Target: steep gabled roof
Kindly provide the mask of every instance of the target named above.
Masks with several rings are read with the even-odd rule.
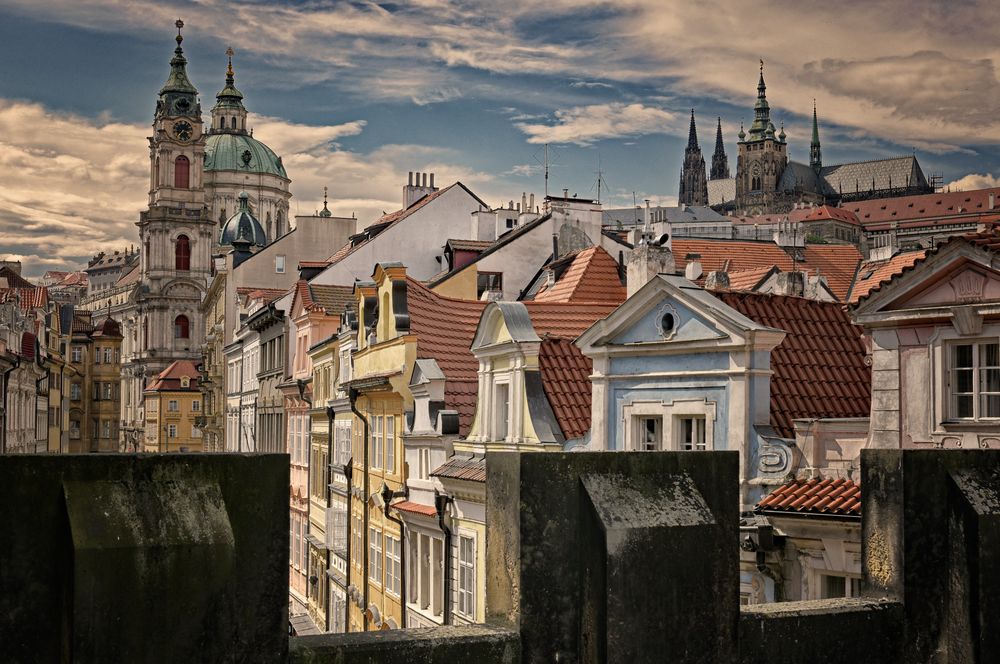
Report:
[[[300,279],[296,282],[294,299],[299,301],[305,311],[321,312],[328,316],[341,315],[345,309],[353,305],[354,301],[354,286],[327,285],[313,284],[304,279]],[[284,295],[286,291],[282,291],[280,295]],[[291,308],[294,310],[294,300]]]
[[[576,253],[570,264],[552,286],[544,286],[534,297],[534,301],[567,302],[599,302],[619,304],[625,301],[626,289],[621,283],[619,267],[614,258],[598,244]]]
[[[591,383],[592,363],[590,359],[585,357],[569,338],[544,338],[539,347],[539,366],[544,391],[563,436],[568,440],[581,437],[589,431],[591,423]]]
[[[824,194],[834,196],[883,190],[898,189],[909,187],[926,189],[928,184],[915,157],[911,155],[887,158],[825,166],[821,169],[820,174]]]
[[[198,383],[200,375],[194,363],[190,360],[176,360],[160,373],[156,377],[146,391],[180,391],[199,392]],[[186,377],[190,379],[189,387],[181,387],[181,377]]]
[[[870,413],[871,371],[865,362],[866,350],[862,338],[862,329],[852,323],[844,305],[795,297],[754,293],[719,292],[716,297],[758,323],[786,331],[785,339],[771,351],[771,424],[783,438],[794,438],[794,419],[868,417]]]
[[[0,267],[0,279],[7,279],[7,288],[36,288],[36,285],[21,276],[8,266]]]
[[[876,261],[868,261],[862,264],[858,271],[858,278],[851,292],[850,302],[855,303],[861,298],[867,296],[869,292],[888,281],[926,256],[928,250],[920,249],[919,250],[899,253],[886,260]]]
[[[475,411],[478,389],[478,361],[471,351],[471,346],[485,302],[444,297],[432,291],[419,282],[407,277],[407,307],[410,319],[410,333],[417,336],[417,359],[434,359],[446,377],[445,400],[446,408],[459,412],[459,434],[464,437],[468,433]]]
[[[26,312],[35,309],[43,308],[49,303],[48,290],[46,287],[31,286],[31,287],[0,288],[0,303],[4,303],[19,298],[19,302],[21,310]]]

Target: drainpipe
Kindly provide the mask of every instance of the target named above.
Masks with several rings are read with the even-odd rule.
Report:
[[[351,571],[352,565],[350,564],[351,556],[352,530],[352,515],[349,508],[348,510],[346,524],[346,571],[345,594],[346,597],[346,590],[350,585]],[[353,472],[353,456],[347,463],[343,465],[343,472],[346,478],[349,489],[348,496],[348,508],[350,507],[350,490]],[[349,616],[349,611],[346,610],[346,602],[345,605],[344,628],[344,633],[348,633],[350,625]]]
[[[390,515],[390,501],[398,495],[404,496],[408,495],[406,490],[397,495],[384,483],[381,494],[383,501],[384,516],[391,521],[399,526],[400,534],[400,584],[401,628],[406,628],[407,624],[406,617],[406,570],[407,566],[405,552],[405,534],[404,525],[401,519]]]
[[[363,532],[362,542],[367,541],[369,525],[369,500],[370,492],[369,451],[369,422],[357,409],[356,403],[358,396],[358,391],[352,388],[349,392],[349,396],[352,413],[363,422],[363,435],[362,439],[363,449],[363,494],[364,498],[363,509]],[[369,548],[364,545],[363,562],[363,602],[362,613],[364,624],[364,631],[368,631],[368,618],[367,613],[369,602],[369,586],[368,582],[369,570]]]
[[[14,364],[8,369],[3,372],[3,426],[0,430],[0,454],[4,454],[8,451],[6,449],[7,437],[7,428],[9,416],[8,407],[9,375],[20,366],[20,357],[14,356]]]
[[[445,626],[451,624],[451,555],[452,532],[445,522],[445,511],[448,505],[453,501],[452,497],[441,493],[435,489],[435,507],[437,514],[439,526],[444,535],[444,558],[443,593],[443,622]]]
[[[332,491],[331,493],[332,474],[330,470],[332,466],[333,438],[333,422],[335,414],[332,406],[327,406],[325,410],[328,420],[328,447],[327,468],[325,472],[326,482],[326,491],[325,491],[327,515],[329,515],[332,505]],[[330,613],[331,599],[328,591],[327,596],[327,605],[325,614],[326,618],[325,631],[330,632]],[[330,549],[328,545],[326,552],[326,571],[329,571],[331,564],[331,558]],[[323,583],[327,584],[329,591],[329,581],[324,573]],[[332,538],[333,533],[327,533],[327,538]],[[328,516],[327,523],[331,522]]]

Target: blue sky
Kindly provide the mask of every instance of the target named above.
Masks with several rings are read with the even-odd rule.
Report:
[[[323,186],[330,186],[331,206],[338,215],[356,213],[363,222],[398,206],[407,171],[434,171],[440,184],[460,179],[493,205],[542,188],[542,144],[551,142],[551,188],[593,197],[599,161],[609,188],[605,202],[627,206],[633,197],[674,202],[690,107],[697,111],[702,149],[710,160],[716,116],[721,116],[732,170],[739,122],[751,120],[759,57],[763,58],[773,119],[785,123],[792,159],[807,160],[812,98],[819,106],[825,164],[916,152],[925,171],[963,188],[995,184],[1000,165],[995,144],[1000,134],[1000,92],[994,64],[1000,54],[989,28],[1000,20],[996,3],[888,0],[849,7],[835,3],[777,1],[755,3],[753,12],[733,2],[641,0],[571,0],[479,2],[468,0],[419,0],[411,3],[325,2],[175,2],[87,0],[0,0],[0,165],[7,181],[0,191],[0,254],[22,255],[28,275],[80,264],[99,249],[136,242],[135,221],[146,200],[148,131],[157,90],[166,78],[176,17],[183,17],[188,70],[208,109],[223,81],[226,46],[234,47],[237,85],[244,92],[256,135],[283,156],[292,181],[293,211],[307,213],[319,207]]]

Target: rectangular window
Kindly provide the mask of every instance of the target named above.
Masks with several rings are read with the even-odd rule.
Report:
[[[352,539],[352,550],[351,557],[355,565],[360,568],[362,564],[363,530],[363,523],[361,518],[353,516]]]
[[[111,438],[111,422],[108,420],[103,420],[102,423],[101,434],[101,438],[107,439]]]
[[[401,557],[401,541],[387,534],[385,535],[386,555],[386,569],[385,588],[388,593],[397,597],[400,597]]]
[[[821,599],[852,597],[856,597],[860,596],[860,578],[847,576],[820,574],[821,582]]]
[[[80,439],[80,420],[70,420],[70,438],[76,440]]]
[[[376,529],[369,527],[369,576],[371,581],[381,585],[382,581],[382,537],[381,532]]]
[[[395,420],[394,416],[387,416],[385,419],[385,436],[384,440],[385,446],[385,468],[388,473],[395,473]]]
[[[111,347],[107,347],[103,349],[104,363],[111,364],[113,356],[113,351]]]
[[[369,463],[372,468],[381,468],[381,458],[383,449],[382,434],[382,416],[372,416],[371,445]]]
[[[200,412],[201,410],[201,404],[200,400],[193,400],[191,406],[192,413],[193,412]]]
[[[706,450],[705,431],[705,419],[702,417],[681,417],[678,422],[679,428],[678,434],[680,438],[679,443],[679,448],[683,450]]]
[[[72,383],[70,391],[71,396],[71,400],[75,401],[79,401],[81,398],[81,385],[78,383]]]
[[[300,552],[301,548],[300,531],[300,521],[298,516],[294,516],[292,520],[292,555],[291,560],[292,566],[298,568],[300,565]]]
[[[78,346],[74,346],[71,351],[71,361],[74,363],[78,363],[82,362],[82,349]]]
[[[498,441],[506,440],[509,428],[509,402],[510,386],[506,383],[499,383],[495,385],[494,416],[495,421],[494,430],[494,439]]]
[[[169,400],[168,403],[168,411],[171,412],[177,412],[178,410],[178,402],[175,400]]]
[[[457,611],[467,617],[474,619],[475,609],[475,542],[472,537],[461,535],[459,539]]]
[[[477,275],[477,299],[480,299],[485,292],[502,292],[502,273],[498,272],[479,272]]]
[[[638,426],[638,434],[637,449],[641,451],[658,451],[663,449],[662,442],[662,417],[640,417],[637,422]]]
[[[277,255],[275,258],[275,269],[276,273],[281,274],[285,273],[285,255]]]
[[[105,400],[111,400],[113,397],[113,384],[109,382],[102,383],[102,398]]]
[[[975,420],[1000,418],[1000,343],[980,343],[959,344],[952,346],[950,380],[951,402],[951,417],[955,419]]]
[[[102,348],[98,347],[94,349],[94,363],[97,364],[101,364],[101,349]]]
[[[177,438],[177,426],[174,424],[168,424],[168,438]]]

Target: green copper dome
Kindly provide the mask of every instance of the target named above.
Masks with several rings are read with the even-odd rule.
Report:
[[[234,171],[238,172],[271,174],[287,179],[287,174],[280,159],[269,147],[247,134],[239,133],[212,133],[207,136],[204,167],[204,171]]]

